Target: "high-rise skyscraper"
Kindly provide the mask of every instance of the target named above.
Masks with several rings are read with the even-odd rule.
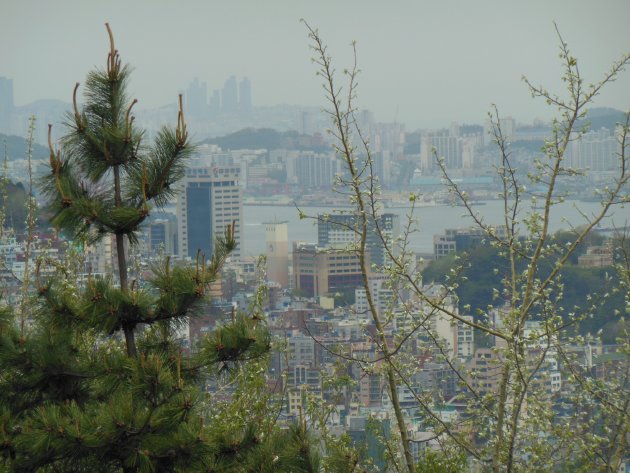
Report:
[[[206,82],[201,82],[196,78],[189,84],[186,95],[186,105],[187,111],[192,117],[201,118],[207,113],[208,105],[208,95]]]
[[[222,108],[223,113],[236,113],[238,110],[238,103],[237,82],[235,76],[230,76],[225,83],[222,92],[222,98],[221,102]]]
[[[332,152],[326,153],[316,153],[312,151],[303,151],[298,154],[292,156],[287,161],[287,175],[288,179],[293,179],[300,185],[307,187],[317,187],[329,189],[333,185],[336,175],[341,173],[341,162],[337,156]]]
[[[215,237],[223,235],[226,226],[235,222],[235,235],[237,247],[231,256],[239,258],[242,251],[241,245],[242,239],[242,190],[239,184],[240,174],[240,166],[228,166],[220,167],[208,167],[188,168],[183,183],[183,188],[178,197],[177,213],[179,225],[179,232],[178,239],[180,256],[195,258],[199,250],[209,258],[212,254]]]
[[[251,112],[252,108],[251,83],[251,81],[246,77],[240,81],[239,86],[239,108],[240,112],[245,113]]]
[[[450,170],[457,170],[461,169],[463,165],[462,150],[462,139],[457,136],[452,136],[448,130],[443,130],[436,132],[425,133],[421,138],[420,157],[421,165],[421,169],[427,171],[437,169],[437,164],[436,157],[433,153],[433,149],[436,150],[438,158],[443,158],[446,168]]]
[[[216,89],[215,89],[212,94],[212,95],[209,100],[209,112],[211,116],[215,116],[219,114],[221,110],[221,100],[220,91]]]

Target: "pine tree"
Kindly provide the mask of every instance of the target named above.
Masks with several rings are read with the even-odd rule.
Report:
[[[11,307],[0,308],[0,437],[3,469],[7,471],[145,472],[154,471],[317,471],[318,460],[305,427],[279,430],[264,408],[240,410],[239,406],[223,409],[220,422],[209,416],[208,398],[202,388],[212,376],[231,376],[243,369],[261,385],[260,378],[270,346],[270,335],[260,314],[233,314],[226,324],[204,339],[192,353],[183,350],[175,331],[202,310],[209,284],[215,280],[234,245],[234,225],[229,225],[214,246],[214,255],[200,255],[192,266],[171,264],[168,259],[152,268],[153,275],[144,286],[128,279],[127,247],[136,243],[140,226],[154,208],[165,204],[174,194],[174,183],[184,175],[186,159],[194,152],[186,128],[181,97],[176,129],[163,128],[150,146],[144,143],[144,133],[134,124],[132,109],[137,100],[130,101],[126,93],[131,68],[122,64],[108,24],[110,46],[106,69],[93,71],[87,76],[84,107],[79,108],[76,85],[66,134],[58,151],[50,144],[50,171],[41,184],[53,215],[52,223],[76,241],[92,244],[107,236],[116,237],[117,273],[105,278],[90,277],[82,286],[67,268],[61,267],[53,277],[46,277],[40,265],[33,279],[36,292],[28,324],[18,325]]]

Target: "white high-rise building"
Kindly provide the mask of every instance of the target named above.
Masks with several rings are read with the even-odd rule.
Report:
[[[449,131],[442,130],[438,132],[425,133],[421,138],[420,156],[421,170],[426,171],[437,169],[437,163],[436,159],[444,159],[445,166],[450,170],[456,170],[461,169],[463,165],[462,148],[462,140],[457,136],[451,136]],[[437,156],[434,155],[434,149],[437,154]]]
[[[241,255],[243,209],[242,192],[240,185],[240,166],[216,167],[200,167],[187,169],[182,190],[179,194],[177,208],[179,253],[181,257],[187,257],[196,258],[199,250],[208,258],[212,256],[215,239],[223,235],[227,226],[234,223],[237,246],[232,256],[237,258]]]
[[[310,188],[314,187],[330,189],[334,182],[335,176],[341,172],[341,166],[340,161],[334,153],[315,153],[311,151],[302,151],[298,153],[289,153],[286,157],[287,180],[292,183],[298,184],[305,187]]]
[[[618,154],[620,150],[620,145],[616,136],[607,129],[603,128],[597,131],[591,131],[578,137],[577,133],[573,134],[573,139],[567,148],[566,156],[570,166],[575,168],[586,169],[596,172],[605,171],[613,171],[617,169],[619,165],[619,161]]]
[[[435,334],[444,342],[449,354],[457,358],[464,358],[472,356],[474,349],[474,332],[471,326],[459,320],[454,319],[441,311],[437,311],[430,316],[430,325]],[[471,315],[460,315],[462,319],[470,322],[474,321]],[[459,315],[458,307],[452,306],[447,309]]]

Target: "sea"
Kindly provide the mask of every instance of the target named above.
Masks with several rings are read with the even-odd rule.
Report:
[[[294,206],[260,205],[244,205],[244,223],[241,254],[245,256],[257,256],[265,252],[265,222],[288,222],[289,249],[294,241],[317,243],[317,232],[316,221],[313,217],[320,213],[330,213],[335,210],[330,207],[305,207],[299,208],[307,218],[300,218],[300,211]],[[400,217],[401,226],[411,218],[413,222],[411,228],[413,230],[409,237],[410,249],[420,254],[433,254],[433,236],[444,233],[446,229],[471,227],[475,222],[464,207],[444,204],[417,207],[413,210],[409,207],[387,208],[385,212],[397,213]],[[601,204],[597,202],[566,201],[552,207],[551,211],[550,228],[551,232],[587,224],[586,218],[594,215],[601,210]],[[489,225],[501,225],[504,220],[504,202],[497,200],[477,201],[472,208],[475,214]],[[620,229],[630,226],[630,204],[612,206],[606,218],[600,223],[599,228],[605,230]],[[523,206],[518,219],[523,220],[533,209],[528,201]]]

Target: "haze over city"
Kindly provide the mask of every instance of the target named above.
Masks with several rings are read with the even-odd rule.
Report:
[[[128,473],[222,471],[350,473],[630,471],[630,28],[630,0],[412,1],[198,0],[0,1],[0,345],[0,471]],[[353,39],[359,64],[358,90],[352,78]]]
[[[611,0],[596,4],[583,0],[511,2],[399,1],[387,3],[373,1],[323,2],[290,1],[256,2],[187,1],[180,3],[144,0],[132,2],[115,1],[99,3],[65,0],[58,2],[4,1],[0,22],[0,74],[13,80],[16,106],[47,98],[70,101],[73,83],[85,81],[85,72],[100,62],[108,50],[103,22],[111,23],[123,61],[134,65],[131,93],[140,99],[140,108],[152,108],[174,102],[178,91],[184,90],[195,77],[207,83],[210,90],[221,88],[226,78],[233,75],[251,79],[255,106],[282,104],[324,106],[323,96],[311,57],[306,29],[299,21],[301,17],[320,30],[339,71],[351,63],[350,41],[356,40],[360,70],[359,107],[372,110],[379,120],[404,122],[408,128],[448,126],[449,122],[481,123],[491,103],[496,103],[504,113],[526,123],[535,118],[548,119],[550,112],[541,101],[532,100],[521,80],[522,74],[552,90],[561,90],[555,21],[579,62],[586,81],[597,81],[610,64],[624,53],[630,43],[630,31],[627,27],[630,5],[626,0]],[[630,79],[626,73],[599,97],[594,105],[623,108],[630,97]]]

